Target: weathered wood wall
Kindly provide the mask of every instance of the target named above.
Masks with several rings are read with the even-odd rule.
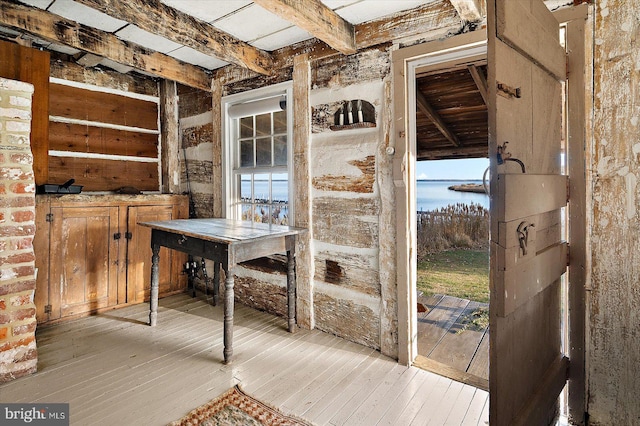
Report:
[[[592,264],[591,273],[591,289],[588,306],[587,354],[588,378],[588,409],[591,424],[637,424],[640,420],[640,379],[640,267],[640,187],[637,180],[640,175],[640,51],[640,3],[624,1],[601,1],[595,9],[594,60],[594,100],[592,160],[588,169],[592,183],[592,218],[589,231]]]
[[[220,186],[221,182],[214,182],[213,171],[214,147],[213,143],[214,131],[212,109],[212,94],[206,92],[180,85],[178,89],[179,105],[179,116],[180,122],[179,129],[181,144],[178,154],[180,159],[181,180],[183,192],[190,191],[196,214],[198,218],[214,217],[213,205],[214,201],[214,189],[216,185]],[[215,131],[219,131],[218,126]]]
[[[386,160],[386,155],[380,147],[385,144],[387,128],[380,123],[389,112],[385,91],[385,81],[390,78],[390,55],[386,50],[372,49],[348,57],[342,56],[314,64],[312,71],[312,91],[311,95],[313,132],[311,152],[312,164],[313,235],[315,251],[315,287],[314,305],[317,327],[363,344],[381,349],[382,294],[379,264],[386,259],[380,257],[381,240],[387,239],[383,222],[388,219],[381,216],[382,204],[389,201],[382,198],[378,174],[386,171],[379,166]],[[334,124],[334,114],[343,102],[359,98],[372,104],[376,110],[376,128],[350,128],[334,131],[329,128]]]
[[[328,60],[311,61],[310,74],[311,137],[307,154],[311,162],[305,176],[296,175],[296,179],[307,178],[311,185],[297,187],[296,200],[309,200],[308,205],[295,207],[309,210],[307,227],[312,228],[311,283],[305,285],[313,302],[309,325],[383,351],[393,356],[397,353],[396,313],[394,264],[395,260],[395,230],[392,215],[392,182],[390,178],[390,163],[385,149],[390,137],[390,54],[387,49],[375,48],[349,56],[337,56]],[[236,296],[241,303],[282,315],[286,312],[285,276],[277,266],[258,267],[237,268]],[[376,126],[368,128],[349,128],[338,131],[331,130],[335,111],[347,100],[363,99],[375,107]],[[292,78],[290,69],[270,78],[258,77],[230,84],[222,89],[225,95],[265,86]],[[381,272],[380,264],[387,268]]]

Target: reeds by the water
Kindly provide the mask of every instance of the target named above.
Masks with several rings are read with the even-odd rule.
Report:
[[[429,254],[456,248],[475,248],[479,249],[488,247],[489,231],[489,211],[481,205],[473,203],[469,204],[458,203],[454,205],[449,205],[434,211],[422,212],[417,213],[417,253],[419,259]]]

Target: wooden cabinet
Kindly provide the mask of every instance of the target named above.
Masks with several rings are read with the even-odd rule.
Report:
[[[50,319],[55,319],[117,305],[117,272],[119,243],[112,236],[118,232],[118,207],[51,207],[50,251],[49,256],[50,271],[49,275]]]
[[[140,222],[144,222],[168,220],[174,219],[173,206],[129,206],[128,211],[128,229],[136,229],[127,244],[127,280],[129,284],[127,297],[129,301],[134,302],[148,301],[150,296],[150,289],[151,265],[150,261],[152,254],[150,243],[151,239],[151,229],[147,227],[136,226]],[[160,272],[159,287],[159,294],[171,294],[184,288],[178,280],[171,280],[176,271],[181,272],[186,257],[163,247],[160,252],[160,261],[166,269]]]
[[[188,199],[184,196],[152,195],[133,196],[43,195],[37,197],[35,250],[37,273],[36,303],[38,322],[42,323],[128,304],[141,303],[149,299],[150,270],[151,266],[150,233],[149,228],[138,226],[139,222],[186,218],[188,214]],[[186,286],[186,278],[182,273],[182,265],[186,258],[184,254],[165,249],[160,254],[164,272],[160,278],[160,295],[164,296],[182,291]]]

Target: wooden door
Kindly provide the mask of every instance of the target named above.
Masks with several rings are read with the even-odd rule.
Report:
[[[148,301],[150,295],[151,253],[151,229],[143,226],[138,226],[137,223],[154,221],[171,220],[175,218],[173,205],[160,205],[156,206],[132,206],[128,208],[128,231],[130,235],[127,245],[127,303]],[[163,247],[160,251],[160,262],[159,295],[165,295],[177,291],[184,287],[178,277],[182,267],[181,261],[186,260],[185,256]]]
[[[33,246],[35,258],[35,266],[37,270],[36,279],[36,288],[34,296],[34,302],[36,306],[36,317],[38,323],[43,323],[50,320],[51,311],[49,285],[50,238],[50,225],[46,219],[50,211],[49,197],[45,196],[36,196],[35,221],[36,229],[33,241]]]
[[[97,310],[117,304],[117,274],[118,240],[113,238],[118,232],[118,207],[59,207],[52,209],[50,272],[50,290],[49,297],[52,310],[49,320]]]
[[[566,65],[565,54],[559,42],[559,24],[541,0],[489,0],[488,5],[488,81],[490,97],[489,120],[491,167],[491,251],[490,362],[490,425],[548,425],[558,413],[558,396],[565,384],[568,371],[568,360],[563,354],[561,341],[562,319],[562,277],[567,268],[567,244],[563,240],[562,208],[567,204],[567,177],[562,175],[562,82],[565,78]]]

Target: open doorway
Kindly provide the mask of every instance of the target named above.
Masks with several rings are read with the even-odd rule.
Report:
[[[546,422],[558,413],[558,397],[568,378],[569,415],[584,416],[584,276],[579,275],[585,264],[584,182],[584,38],[586,7],[572,14],[551,16],[541,2],[528,2],[529,10],[516,2],[500,9],[491,2],[489,33],[466,34],[416,47],[401,49],[393,56],[394,74],[394,101],[397,139],[389,151],[394,155],[398,246],[397,253],[399,362],[415,365],[418,354],[418,328],[416,311],[417,239],[416,171],[420,153],[415,122],[417,115],[416,75],[424,67],[437,67],[467,60],[474,54],[482,55],[482,36],[489,37],[489,150],[491,161],[491,300],[490,383],[492,424],[513,424],[516,418],[527,424]],[[568,48],[563,48],[558,39],[558,22],[567,22]],[[571,243],[571,252],[567,252],[561,217],[566,207],[569,219],[566,223]],[[562,280],[566,280],[567,264],[569,279],[568,302],[563,302]],[[568,177],[561,167],[562,149],[566,151]],[[536,34],[536,38],[522,39],[522,35]],[[535,227],[530,239],[526,230]],[[543,42],[538,39],[543,32],[547,36]],[[569,78],[564,90],[561,83]],[[504,22],[518,22],[509,27]],[[567,354],[572,358],[570,370]]]
[[[469,147],[462,148],[451,142],[452,137],[447,138],[440,129],[425,132],[431,139],[430,151],[424,150],[417,143],[418,98],[417,89],[418,76],[437,75],[446,70],[463,69],[472,64],[486,64],[487,58],[486,31],[477,31],[422,45],[409,47],[396,51],[393,57],[394,77],[394,100],[398,138],[390,148],[394,154],[394,177],[396,184],[396,209],[398,242],[397,250],[398,314],[398,359],[401,364],[415,364],[418,355],[417,278],[417,222],[418,212],[416,192],[417,175],[416,171],[417,159],[427,160],[464,158],[459,155],[466,149],[473,149],[475,157],[486,157],[488,149],[486,135]],[[423,106],[430,102],[420,102]]]
[[[417,320],[417,356],[414,364],[434,372],[488,390],[489,351],[489,201],[487,181],[488,159],[488,130],[486,72],[486,56],[481,54],[467,57],[463,54],[453,62],[429,63],[415,69],[416,118],[414,122],[416,153],[415,180],[416,216],[416,303],[414,307]]]
[[[418,354],[415,365],[483,389],[488,390],[489,324],[489,197],[485,192],[481,177],[488,166],[488,158],[454,160],[434,160],[418,162],[416,187],[417,199],[417,246],[416,305]]]

